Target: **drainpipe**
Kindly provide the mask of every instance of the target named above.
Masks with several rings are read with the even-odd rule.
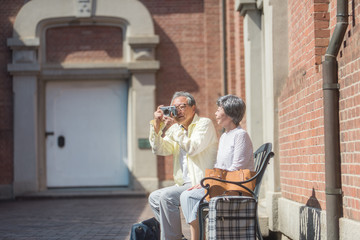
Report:
[[[228,0],[222,0],[222,25],[223,33],[222,38],[223,46],[223,79],[224,95],[227,95],[228,93],[227,66],[227,39],[226,16],[227,18],[226,11],[227,11],[226,2]]]
[[[327,240],[336,240],[340,239],[339,234],[339,220],[342,215],[342,201],[341,178],[340,138],[339,125],[339,95],[338,72],[338,64],[336,59],[348,25],[348,0],[337,0],[337,22],[327,50],[323,64],[323,84],[324,106],[324,121],[325,143],[325,183],[326,187],[325,191],[326,195],[326,214],[327,236]]]

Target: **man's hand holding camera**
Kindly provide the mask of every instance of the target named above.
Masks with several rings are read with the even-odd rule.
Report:
[[[170,127],[177,122],[176,121],[174,118],[177,114],[176,108],[173,106],[168,106],[160,105],[154,113],[154,128],[156,133],[158,133],[160,129],[160,125],[163,121],[165,125],[164,132]]]

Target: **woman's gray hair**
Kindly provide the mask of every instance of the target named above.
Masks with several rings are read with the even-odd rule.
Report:
[[[227,95],[220,97],[217,101],[217,106],[222,107],[224,110],[225,114],[232,118],[233,123],[237,126],[238,126],[243,118],[244,115],[246,110],[246,106],[243,100],[240,98],[236,96],[232,95]]]
[[[180,97],[185,97],[187,98],[187,102],[189,103],[186,103],[190,106],[192,106],[196,105],[195,99],[194,98],[190,93],[182,91],[177,91],[179,92],[175,92],[172,98],[171,103],[172,104],[175,98]]]

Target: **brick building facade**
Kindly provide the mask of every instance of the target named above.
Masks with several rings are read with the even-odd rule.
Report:
[[[84,1],[68,1],[56,11],[48,1],[43,7],[38,17],[28,9],[40,6],[42,1],[7,1],[3,3],[4,31],[2,48],[4,52],[3,76],[1,80],[5,84],[4,95],[8,98],[4,102],[6,124],[1,125],[8,133],[2,132],[4,158],[1,163],[7,168],[2,168],[2,184],[4,195],[17,195],[18,190],[13,190],[13,184],[17,182],[16,175],[21,176],[21,171],[16,170],[17,161],[15,155],[25,155],[19,158],[28,163],[27,156],[33,154],[32,160],[36,165],[31,176],[19,178],[32,178],[32,190],[46,190],[46,150],[44,146],[48,137],[43,138],[43,133],[48,136],[48,130],[41,126],[46,122],[46,114],[41,108],[47,105],[44,101],[47,82],[71,79],[77,81],[86,78],[92,79],[101,78],[130,78],[135,71],[140,73],[148,71],[155,73],[156,88],[142,89],[154,95],[153,100],[144,98],[145,105],[136,108],[144,108],[152,112],[155,105],[168,104],[173,93],[178,90],[184,90],[193,93],[197,101],[199,114],[214,119],[216,98],[224,94],[222,63],[223,54],[221,28],[222,9],[220,1],[192,1],[186,2],[158,1],[142,1],[142,6],[151,18],[155,39],[150,43],[138,43],[139,39],[130,44],[132,37],[126,36],[133,31],[128,31],[125,21],[131,21],[120,15],[113,14],[111,8],[122,5],[117,1]],[[39,107],[34,113],[32,124],[40,126],[30,138],[37,142],[31,154],[20,151],[23,136],[19,136],[19,148],[13,133],[17,131],[13,119],[17,114],[13,93],[20,97],[13,88],[14,83],[13,76],[41,75],[33,83],[35,88],[40,88],[34,99],[23,99],[24,102],[35,101],[35,105],[29,107]],[[155,178],[152,189],[172,182],[172,158],[157,157],[157,166],[154,170]],[[124,61],[131,65],[135,60],[141,66],[149,63],[147,53],[137,53],[148,46],[153,48],[150,58],[154,58],[160,67],[138,69],[139,67],[125,66]],[[27,14],[34,19],[34,36],[24,36],[32,33],[21,28],[29,22],[18,20]],[[145,139],[148,132],[142,125],[139,136],[127,136],[134,139],[133,145],[140,145],[140,140]],[[135,177],[129,185],[133,189],[142,188],[149,189],[145,183],[136,184],[139,178]],[[114,71],[113,66],[124,70],[125,74],[112,75]],[[148,21],[138,11],[134,10],[139,16],[137,21]],[[147,126],[153,114],[148,114],[143,120]],[[139,1],[125,1],[123,6],[130,6],[134,2],[139,5]],[[109,20],[100,15],[95,11],[105,11]],[[139,146],[132,146],[130,152],[138,153]],[[148,33],[134,33],[134,39],[137,35],[147,37]],[[25,35],[19,37],[17,25]],[[95,72],[95,76],[90,73],[84,73],[90,68]],[[67,14],[60,13],[67,8],[71,10]],[[130,163],[134,169],[140,163]],[[20,187],[19,193],[29,191]],[[86,19],[95,19],[96,25]],[[24,64],[35,69],[27,70]],[[126,48],[125,44],[131,45],[130,50]],[[150,153],[147,148],[140,151]],[[129,60],[125,57],[132,53]],[[104,77],[101,71],[107,71]],[[118,17],[118,22],[112,19]],[[51,3],[58,4],[57,0]],[[19,23],[15,23],[16,18]]]
[[[8,1],[2,4],[1,14],[0,18],[1,24],[1,41],[0,50],[1,54],[0,91],[1,106],[0,117],[0,166],[1,171],[0,176],[0,184],[3,186],[8,186],[12,184],[13,178],[13,109],[12,84],[11,77],[7,70],[7,65],[11,58],[11,53],[6,44],[6,39],[12,35],[12,28],[16,15],[23,3],[23,1]],[[12,191],[7,187],[3,187],[7,195]]]
[[[246,100],[248,113],[242,124],[251,135],[255,149],[265,142],[272,142],[275,156],[268,168],[260,202],[266,211],[266,227],[262,226],[264,235],[295,239],[333,239],[333,233],[340,239],[350,239],[359,234],[360,224],[360,171],[359,56],[359,30],[358,25],[360,1],[322,0],[305,1],[301,0],[191,0],[187,1],[147,0],[137,1],[93,0],[82,6],[77,0],[66,0],[62,6],[57,0],[9,1],[1,1],[0,17],[1,35],[0,54],[0,198],[10,198],[29,192],[47,191],[46,149],[45,126],[46,85],[54,81],[117,80],[128,81],[128,149],[129,189],[150,191],[155,188],[172,183],[172,158],[153,157],[150,150],[139,143],[147,137],[148,124],[156,105],[168,103],[174,91],[185,90],[193,93],[197,101],[199,114],[214,119],[216,98],[226,93],[235,94]],[[323,61],[337,22],[338,3],[346,3],[349,15],[347,28],[337,56],[339,92],[339,137],[340,143],[342,206],[337,225],[333,231],[328,229],[327,210],[327,196],[334,194],[327,188],[325,147],[324,86]],[[24,163],[28,169],[20,168]],[[38,16],[34,10],[38,7]]]

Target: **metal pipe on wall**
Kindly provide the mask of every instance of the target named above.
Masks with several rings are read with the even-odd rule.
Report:
[[[223,94],[226,95],[228,94],[228,90],[227,63],[227,21],[226,22],[227,14],[227,9],[226,0],[222,0],[222,26],[223,32],[222,36],[223,58],[223,86],[224,90]]]
[[[337,22],[327,50],[323,64],[323,83],[324,105],[324,123],[325,145],[325,183],[326,187],[325,191],[326,195],[326,213],[327,239],[336,240],[340,239],[339,236],[339,220],[342,216],[342,201],[341,178],[341,167],[340,144],[339,113],[339,93],[337,56],[347,28],[348,22],[348,0],[337,0]]]

